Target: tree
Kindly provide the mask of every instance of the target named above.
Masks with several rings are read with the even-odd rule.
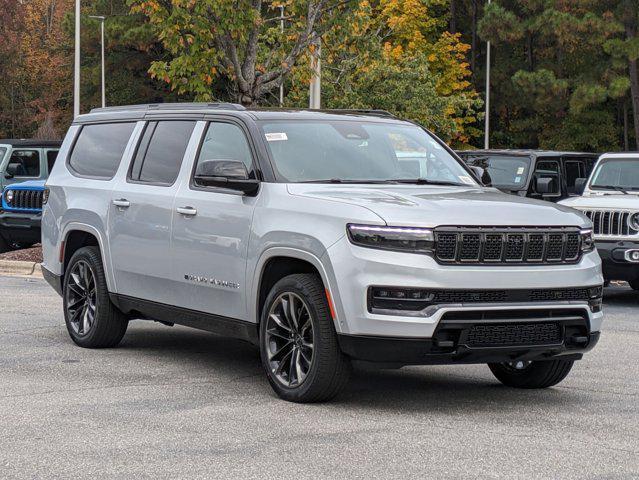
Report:
[[[469,80],[471,73],[465,57],[470,46],[460,41],[458,34],[452,34],[446,30],[448,19],[448,3],[442,0],[384,0],[374,1],[362,0],[340,25],[323,38],[323,55],[324,68],[323,87],[327,106],[337,108],[381,108],[423,124],[458,146],[465,145],[480,132],[473,126],[477,121],[477,110],[482,106]],[[306,82],[297,82],[303,87]]]
[[[165,81],[179,93],[193,93],[198,100],[210,100],[219,97],[225,90],[219,86],[229,81],[232,96],[241,104],[252,105],[277,88],[282,78],[288,75],[301,57],[305,55],[310,45],[333,25],[348,0],[287,0],[282,3],[286,9],[287,28],[283,35],[279,30],[279,4],[255,0],[129,0],[133,12],[141,12],[148,16],[164,46],[173,57],[169,60],[154,61],[150,70],[152,75]]]
[[[624,33],[624,25],[619,10],[624,2],[636,4],[634,8],[620,9],[637,14],[636,0],[623,0],[597,1],[589,0],[534,2],[527,0],[503,0],[486,7],[478,28],[483,39],[492,41],[495,46],[492,82],[495,100],[493,104],[493,127],[492,144],[504,146],[558,148],[601,151],[618,149],[622,135],[618,120],[620,107],[626,101],[631,84],[629,63],[632,59],[632,34]]]

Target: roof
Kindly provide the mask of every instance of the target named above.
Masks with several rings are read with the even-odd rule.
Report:
[[[616,159],[635,159],[639,160],[639,152],[616,152],[614,153],[606,153],[604,154],[599,158],[604,159],[609,159],[607,158]]]
[[[231,114],[237,116],[246,116],[258,120],[302,120],[306,119],[341,120],[345,117],[360,118],[373,118],[377,121],[386,121],[395,122],[402,121],[386,111],[370,109],[321,110],[301,109],[251,108],[247,108],[239,104],[225,103],[162,103],[158,104],[151,104],[98,108],[94,109],[89,113],[76,118],[74,123],[83,123],[116,120],[139,120],[157,115],[172,114],[194,116],[214,114]]]
[[[30,139],[0,139],[0,145],[10,145],[14,147],[60,147],[62,143],[61,141],[44,140]]]
[[[598,154],[583,152],[559,151],[544,150],[524,149],[478,149],[476,150],[458,150],[457,153],[460,154],[485,155],[499,155],[522,156],[548,157],[569,156],[578,156],[582,157],[585,156],[594,158],[598,158]]]

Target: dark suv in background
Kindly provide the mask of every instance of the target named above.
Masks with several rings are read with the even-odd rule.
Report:
[[[588,178],[598,157],[596,154],[571,152],[566,152],[531,150],[467,150],[456,152],[469,166],[483,169],[483,183],[489,184],[507,193],[556,202],[571,196],[581,195],[578,179]]]

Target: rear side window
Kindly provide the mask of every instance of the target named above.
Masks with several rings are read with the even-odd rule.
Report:
[[[172,185],[177,178],[185,152],[196,122],[192,121],[170,121],[151,122],[148,124],[138,147],[129,178],[136,182],[166,185]]]
[[[48,150],[46,153],[47,160],[48,172],[50,173],[54,165],[58,155],[58,151],[56,150]]]
[[[15,172],[15,176],[20,177],[40,177],[40,154],[38,150],[14,150],[9,161],[9,165],[11,165]]]
[[[135,123],[115,123],[109,124],[86,125],[82,129],[76,142],[69,160],[69,164],[72,170],[79,175],[107,180],[113,178],[118,168],[126,146],[135,127]]]

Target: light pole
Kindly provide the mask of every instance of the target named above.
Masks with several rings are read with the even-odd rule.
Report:
[[[283,107],[284,95],[284,78],[283,75],[280,79],[279,92],[279,108]],[[282,4],[280,7],[280,28],[282,36],[283,38],[284,30],[284,7]]]
[[[490,142],[489,138],[490,132],[490,90],[491,56],[491,42],[487,41],[486,71],[486,81],[485,104],[485,135],[484,148],[489,150]],[[491,0],[488,0],[488,5],[491,5]]]
[[[318,37],[314,43],[314,49],[311,55],[311,66],[312,76],[310,85],[309,106],[310,109],[321,109],[321,38]]]
[[[74,113],[74,118],[80,114],[80,0],[76,0],[75,7],[75,45],[74,68],[74,91],[73,95]]]
[[[105,23],[106,16],[89,16],[89,18],[95,19],[101,21],[101,104],[103,108],[106,106],[105,83]]]

